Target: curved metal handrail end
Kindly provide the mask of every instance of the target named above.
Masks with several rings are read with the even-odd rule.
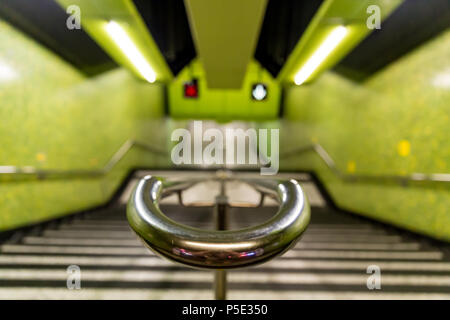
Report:
[[[310,208],[303,191],[300,186],[295,180],[264,183],[265,188],[269,187],[278,194],[280,202],[280,208],[276,214],[266,222],[256,226],[237,230],[217,231],[205,230],[191,227],[177,223],[163,214],[159,208],[158,202],[165,193],[164,188],[170,191],[177,183],[172,182],[168,184],[162,179],[154,177],[146,177],[137,184],[127,207],[127,217],[132,228],[148,247],[156,253],[173,261],[196,268],[221,269],[244,267],[262,263],[285,252],[295,244],[307,227],[310,217]],[[258,180],[251,183],[260,183]]]

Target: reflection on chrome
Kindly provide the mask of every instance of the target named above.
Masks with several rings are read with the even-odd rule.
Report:
[[[158,254],[173,261],[193,267],[202,268],[223,269],[249,266],[265,262],[284,252],[296,243],[307,227],[310,217],[310,208],[301,186],[294,180],[285,181],[258,179],[244,181],[259,190],[276,198],[280,206],[278,212],[269,220],[259,225],[237,230],[216,231],[204,230],[183,225],[172,220],[163,214],[158,205],[159,200],[174,193],[178,192],[191,186],[193,182],[179,181],[168,181],[162,178],[147,176],[138,183],[128,204],[127,217],[132,228],[148,247]]]

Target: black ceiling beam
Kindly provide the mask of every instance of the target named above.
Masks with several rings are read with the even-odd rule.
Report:
[[[69,15],[53,0],[0,0],[0,17],[22,32],[58,55],[88,76],[93,76],[116,67],[116,63],[96,44],[83,29],[77,29],[69,30],[65,24]]]
[[[152,36],[159,48],[173,74],[177,75],[190,61],[196,57],[196,52],[191,33],[185,7],[183,0],[134,0],[135,5],[143,19]]]
[[[265,16],[255,54],[255,57],[275,78],[282,68],[290,54],[293,50],[323,1],[324,0],[269,0],[267,7]]]
[[[421,45],[432,39],[450,27],[450,0],[405,0],[381,25],[381,29],[375,30],[354,49],[336,66],[334,70],[343,75],[355,81],[364,81],[377,72],[401,58]]]

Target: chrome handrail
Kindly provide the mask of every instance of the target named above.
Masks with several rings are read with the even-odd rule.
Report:
[[[66,170],[62,169],[41,169],[30,166],[25,166],[21,167],[17,166],[0,166],[0,180],[3,182],[11,182],[23,179],[24,178],[32,178],[34,177],[40,180],[55,179],[91,178],[101,177],[109,173],[125,156],[133,147],[140,148],[159,156],[166,156],[169,154],[146,144],[130,139],[125,142],[114,154],[106,164],[102,168],[96,169],[72,169]]]
[[[185,181],[168,181],[162,178],[147,176],[138,182],[128,203],[127,212],[127,218],[132,228],[148,247],[156,253],[175,262],[197,268],[216,269],[226,269],[250,266],[265,262],[283,253],[295,244],[307,227],[310,217],[310,208],[306,197],[300,185],[294,180],[279,181],[257,179],[244,181],[276,196],[280,204],[279,210],[271,219],[259,225],[237,230],[204,230],[180,224],[164,215],[158,204],[162,198],[187,187]]]
[[[296,155],[313,151],[317,154],[330,170],[338,177],[348,182],[362,182],[366,181],[371,182],[381,182],[392,181],[403,184],[410,182],[433,182],[450,183],[450,174],[444,173],[433,173],[429,174],[425,173],[414,173],[406,175],[372,175],[350,174],[344,173],[337,167],[335,162],[325,149],[321,145],[316,143],[286,152],[280,155],[281,158],[288,158]]]

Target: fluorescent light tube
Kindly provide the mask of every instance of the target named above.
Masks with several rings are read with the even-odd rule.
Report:
[[[115,21],[110,21],[106,26],[106,30],[109,35],[123,52],[140,73],[147,81],[151,83],[155,82],[156,78],[155,72],[145,58],[141,53],[122,27]]]
[[[298,72],[295,76],[294,80],[295,84],[300,85],[306,81],[311,75],[320,65],[333,50],[337,47],[340,42],[344,39],[348,32],[347,28],[343,26],[338,26],[331,32],[325,40],[309,59]]]

